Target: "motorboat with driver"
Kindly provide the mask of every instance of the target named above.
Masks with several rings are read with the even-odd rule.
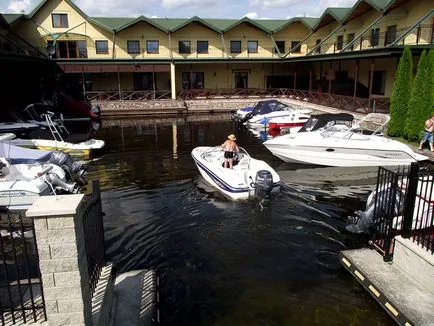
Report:
[[[255,197],[263,198],[267,198],[273,193],[280,191],[280,178],[274,169],[269,166],[266,162],[252,158],[244,148],[240,147],[236,157],[234,157],[234,165],[232,169],[223,167],[224,159],[224,152],[221,147],[200,146],[193,149],[191,154],[200,173],[207,182],[226,196],[234,200],[243,200]]]
[[[336,124],[313,131],[285,135],[268,140],[263,143],[272,153],[286,162],[292,162],[330,166],[391,166],[406,165],[414,162],[428,159],[428,157],[414,152],[408,145],[383,136],[383,132],[390,118],[388,114],[370,113],[349,129],[345,125]]]

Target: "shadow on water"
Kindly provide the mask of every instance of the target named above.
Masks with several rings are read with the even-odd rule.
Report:
[[[360,172],[337,171],[284,164],[265,149],[258,140],[243,131],[233,129],[231,122],[221,121],[213,122],[201,121],[168,123],[163,124],[156,123],[125,127],[111,126],[101,128],[98,137],[107,140],[108,149],[102,158],[90,164],[90,175],[101,178],[108,259],[114,262],[117,272],[143,268],[154,268],[160,278],[161,318],[164,325],[394,325],[387,315],[339,264],[338,255],[340,250],[364,246],[367,240],[344,232],[345,219],[356,209],[363,208],[366,199],[375,182],[369,172],[360,179]],[[239,144],[255,157],[265,160],[278,171],[282,179],[282,191],[264,206],[257,201],[237,202],[230,201],[218,193],[203,180],[196,168],[190,154],[194,147],[202,145],[219,145],[230,132],[236,132]]]

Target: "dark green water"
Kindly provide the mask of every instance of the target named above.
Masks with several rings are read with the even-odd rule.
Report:
[[[195,121],[174,118],[158,124],[151,120],[104,121],[96,137],[107,141],[107,151],[101,158],[89,164],[89,178],[97,177],[101,180],[108,259],[114,263],[117,272],[146,268],[155,269],[160,279],[161,321],[163,325],[245,326],[266,325],[393,325],[392,321],[380,307],[341,266],[338,260],[339,250],[364,246],[367,240],[344,232],[345,219],[356,209],[363,208],[367,197],[375,182],[371,175],[353,169],[308,168],[298,165],[285,164],[275,157],[251,134],[235,129],[228,116],[221,116],[212,121]],[[282,191],[264,209],[256,202],[230,202],[204,183],[190,155],[194,146],[220,145],[231,131],[237,134],[238,142],[253,156],[267,161],[282,177]],[[352,181],[339,180],[345,173]]]

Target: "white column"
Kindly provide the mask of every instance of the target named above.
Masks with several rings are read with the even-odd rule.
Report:
[[[170,65],[170,70],[171,76],[170,81],[171,79],[171,96],[174,101],[176,98],[176,88],[175,71],[175,64],[172,62]]]

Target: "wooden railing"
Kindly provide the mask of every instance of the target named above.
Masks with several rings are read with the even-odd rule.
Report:
[[[348,96],[323,92],[302,90],[285,88],[248,88],[244,89],[234,88],[218,88],[216,89],[185,89],[177,90],[177,99],[190,100],[221,99],[237,99],[256,98],[260,99],[273,98],[287,98],[335,108],[342,110],[353,111],[358,111],[362,113],[375,112],[389,113],[390,102],[388,98],[381,97],[363,98]],[[138,101],[168,99],[172,98],[170,90],[144,91],[109,91],[94,91],[86,93],[88,100],[97,102],[104,101]]]

